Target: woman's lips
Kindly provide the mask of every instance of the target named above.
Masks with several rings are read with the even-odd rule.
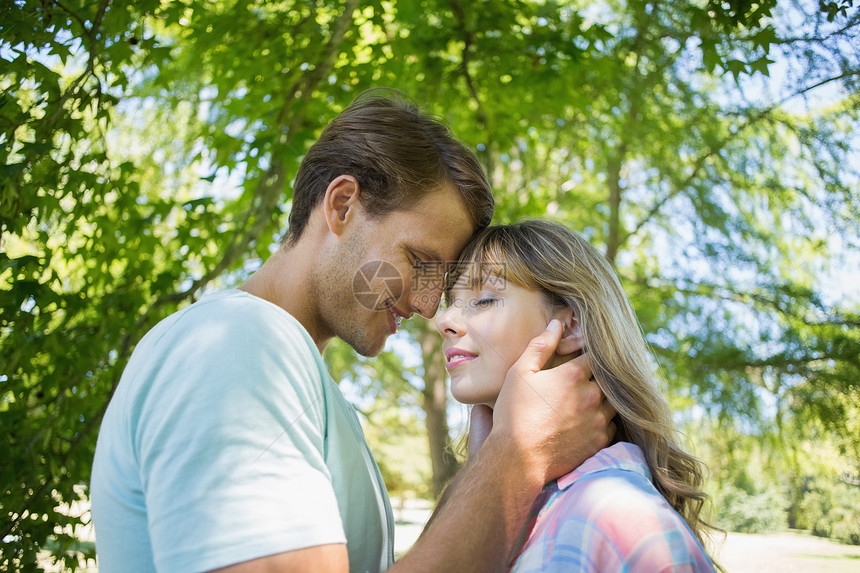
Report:
[[[457,348],[452,348],[445,351],[446,360],[447,360],[445,367],[449,371],[464,363],[465,363],[477,358],[477,354]]]

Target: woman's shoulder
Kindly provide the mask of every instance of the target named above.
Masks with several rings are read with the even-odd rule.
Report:
[[[674,526],[687,527],[683,520],[654,486],[645,458],[640,448],[632,444],[621,442],[600,451],[574,471],[558,481],[559,490],[549,509],[560,518],[570,515],[576,515],[592,524],[597,528],[615,535],[639,535],[646,531]]]
[[[710,561],[686,523],[651,483],[650,474],[638,448],[629,444],[617,448],[612,452],[603,451],[578,468],[576,477],[569,475],[559,481],[559,489],[543,508],[523,556],[538,547],[543,559],[552,559],[552,554],[579,554],[583,563],[591,563],[594,570],[612,570],[625,567],[638,571],[659,571],[662,567],[685,563],[694,564],[694,571],[711,571]]]
[[[675,513],[650,480],[650,473],[639,448],[630,444],[616,444],[601,451],[573,472],[558,481],[559,490],[547,509],[557,519],[581,518],[599,528],[630,530],[627,523],[666,519],[665,512]]]

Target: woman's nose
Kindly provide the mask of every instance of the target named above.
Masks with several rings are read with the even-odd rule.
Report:
[[[463,329],[455,308],[450,307],[441,311],[437,314],[436,325],[438,332],[444,337],[462,335]]]

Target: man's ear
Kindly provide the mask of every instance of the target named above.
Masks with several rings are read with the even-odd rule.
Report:
[[[327,226],[332,233],[338,236],[342,235],[349,223],[354,220],[358,213],[360,188],[356,179],[349,175],[340,175],[331,182],[326,190],[323,200],[323,213]]]
[[[582,335],[581,323],[571,307],[566,307],[559,313],[555,314],[553,318],[557,318],[561,321],[563,328],[562,335],[556,350],[556,354],[563,355],[571,354],[582,349],[584,345],[584,339]]]

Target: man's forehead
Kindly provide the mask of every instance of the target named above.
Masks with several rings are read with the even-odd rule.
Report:
[[[415,204],[410,207],[388,213],[384,216],[399,219],[409,225],[407,246],[424,261],[441,261],[452,264],[458,257],[460,252],[475,231],[474,222],[462,198],[455,188],[449,185],[430,192]]]
[[[436,249],[434,245],[417,245],[414,249],[417,255],[424,259],[425,262],[445,263],[447,259]]]

